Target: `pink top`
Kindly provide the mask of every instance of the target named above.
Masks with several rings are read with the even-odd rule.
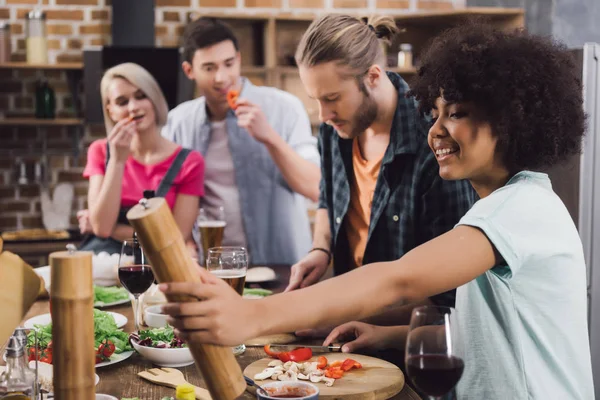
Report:
[[[167,159],[152,165],[143,164],[130,156],[126,162],[122,184],[121,207],[133,207],[143,196],[143,190],[156,190],[182,147],[178,147]],[[191,151],[173,182],[165,198],[170,208],[173,208],[178,194],[192,195],[200,197],[204,195],[204,159],[198,151]],[[85,178],[95,175],[105,175],[106,149],[107,138],[93,141],[88,150],[87,161],[83,174]]]

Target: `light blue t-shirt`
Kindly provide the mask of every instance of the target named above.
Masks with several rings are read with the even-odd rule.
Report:
[[[576,228],[565,206],[552,189],[550,181],[546,174],[524,171],[517,174],[503,187],[477,202],[458,224],[476,227],[483,231],[505,261],[457,290],[456,300],[457,320],[455,326],[459,348],[465,357],[464,373],[457,387],[458,398],[477,400],[590,400],[594,399],[587,317],[586,269],[581,241]]]

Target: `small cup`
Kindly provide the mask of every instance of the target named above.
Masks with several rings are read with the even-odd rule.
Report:
[[[262,390],[257,388],[257,400],[278,400],[282,398],[290,398],[298,400],[317,400],[319,397],[319,391],[318,387],[310,383],[301,381],[276,381],[263,384],[257,382],[263,388],[269,392],[265,394]],[[285,397],[276,397],[279,396],[283,396],[288,395]],[[289,397],[291,396],[297,396],[295,397]]]

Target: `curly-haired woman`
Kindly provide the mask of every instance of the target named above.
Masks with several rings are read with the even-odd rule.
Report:
[[[459,399],[513,400],[528,399],[594,399],[587,325],[586,270],[580,236],[565,206],[553,191],[548,175],[538,171],[578,152],[585,125],[581,83],[575,76],[574,63],[563,45],[522,32],[503,33],[485,25],[473,24],[452,29],[439,36],[424,55],[411,93],[420,103],[421,112],[432,114],[433,122],[428,135],[429,146],[436,156],[443,179],[468,179],[481,198],[452,230],[416,248],[398,260],[368,265],[310,287],[257,301],[241,299],[222,282],[202,272],[205,285],[167,284],[162,289],[169,294],[187,293],[206,301],[164,306],[173,323],[186,339],[231,345],[259,335],[362,319],[402,302],[412,302],[456,287],[457,345],[465,349],[465,371],[457,389]],[[403,346],[407,327],[378,327],[354,322],[336,328],[325,342],[329,343],[345,333],[354,333],[357,341],[345,345],[344,352],[362,347]],[[334,296],[336,301],[323,301]]]

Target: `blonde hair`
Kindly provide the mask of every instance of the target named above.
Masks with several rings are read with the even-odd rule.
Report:
[[[348,66],[356,74],[364,73],[374,64],[385,65],[384,55],[380,41],[390,42],[398,30],[395,22],[392,18],[383,16],[358,19],[350,15],[336,14],[328,14],[313,21],[303,36],[298,46],[295,57],[297,64],[311,67],[319,64],[333,61],[340,65]]]
[[[126,80],[141,90],[150,100],[153,104],[156,116],[156,123],[159,128],[165,125],[167,120],[168,108],[166,100],[163,93],[154,77],[145,69],[139,65],[134,63],[123,63],[108,69],[103,76],[100,84],[105,124],[107,132],[108,133],[112,130],[115,124],[110,117],[107,108],[109,102],[108,95],[108,90],[110,85],[114,79],[119,78]]]

